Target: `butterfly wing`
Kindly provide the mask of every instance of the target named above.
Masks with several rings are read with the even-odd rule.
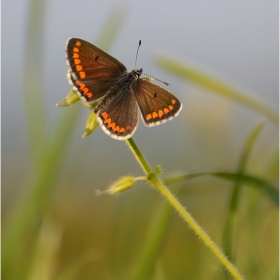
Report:
[[[138,107],[137,102],[131,88],[131,86],[127,88],[124,87],[114,86],[106,96],[100,101],[98,105],[95,109],[95,112],[98,116],[98,120],[103,131],[110,136],[115,139],[122,140],[130,138],[136,130],[138,122]]]
[[[141,111],[142,118],[145,125],[150,126],[158,125],[167,121],[177,116],[182,108],[182,104],[172,93],[161,87],[147,80],[143,79],[138,79],[136,83],[134,83],[133,87],[133,91]]]
[[[66,44],[66,57],[68,68],[68,78],[70,83],[71,81],[79,96],[90,102],[98,99],[105,95],[110,88],[118,79],[122,74],[127,72],[124,65],[116,59],[92,44],[84,40],[75,38],[70,38]]]

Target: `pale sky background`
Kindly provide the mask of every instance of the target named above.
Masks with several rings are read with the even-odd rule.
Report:
[[[198,104],[189,103],[188,90],[191,86],[175,78],[170,74],[156,67],[153,62],[155,55],[162,52],[193,60],[210,69],[225,79],[259,94],[269,104],[277,108],[279,77],[278,65],[279,35],[278,1],[249,0],[245,1],[204,0],[186,1],[98,1],[92,0],[88,1],[50,0],[46,6],[44,34],[44,89],[38,89],[38,95],[43,92],[49,121],[47,128],[51,129],[60,110],[71,110],[67,108],[59,108],[54,105],[64,98],[70,87],[67,82],[64,49],[66,41],[69,37],[77,37],[93,42],[114,6],[117,2],[127,9],[127,17],[124,25],[110,53],[122,62],[129,70],[134,68],[135,56],[138,40],[142,39],[142,45],[139,53],[137,65],[147,73],[171,84],[170,90],[184,103],[184,110],[177,119],[165,125],[153,129],[145,128],[141,123],[135,134],[136,140],[143,145],[148,143],[147,150],[151,154],[155,149],[155,155],[159,154],[160,148],[155,147],[153,139],[159,135],[166,136],[167,130],[180,145],[181,126],[190,107],[198,106],[205,101],[198,96]],[[2,158],[4,163],[3,170],[8,172],[8,178],[16,183],[22,176],[21,172],[26,160],[26,127],[22,92],[27,21],[30,1],[22,0],[2,1]],[[91,161],[105,157],[118,156],[118,151],[123,152],[128,148],[119,143],[115,143],[100,130],[91,138],[81,140],[84,124],[89,111],[84,111],[80,121],[81,126],[76,129],[73,140],[77,148],[90,150],[105,144],[106,149],[98,149],[95,155],[88,155],[87,160]],[[242,117],[236,119],[232,129],[241,130],[242,142],[252,127],[244,127]],[[253,126],[256,122],[255,113],[248,109],[244,115]],[[176,157],[181,154],[177,150]],[[188,134],[184,140],[188,141]]]

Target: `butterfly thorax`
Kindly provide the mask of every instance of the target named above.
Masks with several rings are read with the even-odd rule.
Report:
[[[117,79],[116,83],[109,88],[106,94],[100,101],[95,109],[96,114],[98,112],[112,102],[112,100],[116,100],[116,98],[120,97],[124,98],[126,95],[130,95],[134,91],[130,89],[132,89],[134,84],[135,84],[142,73],[144,71],[141,69],[135,69],[130,72],[125,72],[121,75]]]
[[[141,75],[143,71],[142,68],[140,69],[135,69],[130,72],[127,72],[122,75],[118,80],[116,84],[116,86],[122,87],[123,88],[127,88],[135,82]]]

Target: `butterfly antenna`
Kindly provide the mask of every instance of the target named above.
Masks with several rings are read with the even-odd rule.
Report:
[[[137,50],[135,62],[135,67],[136,69],[136,65],[138,56],[138,52],[141,45],[141,40],[139,40],[139,44]]]
[[[153,77],[147,74],[142,73],[145,75],[149,77],[151,81],[152,80],[156,80],[160,82],[161,82],[167,86],[170,86],[170,84],[168,83]],[[139,44],[137,50],[135,63],[135,67],[136,69],[136,65],[138,56],[138,52],[141,45],[141,40],[139,40]]]
[[[168,83],[153,77],[154,76],[151,76],[147,74],[143,73],[143,75],[147,76],[151,79],[149,80],[156,80],[160,82],[161,82],[167,86],[170,86],[170,84]]]

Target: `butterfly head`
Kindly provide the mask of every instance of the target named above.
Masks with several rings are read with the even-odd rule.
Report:
[[[142,75],[143,71],[142,67],[141,69],[136,69],[136,68],[132,71],[134,76],[137,80],[141,75]]]

